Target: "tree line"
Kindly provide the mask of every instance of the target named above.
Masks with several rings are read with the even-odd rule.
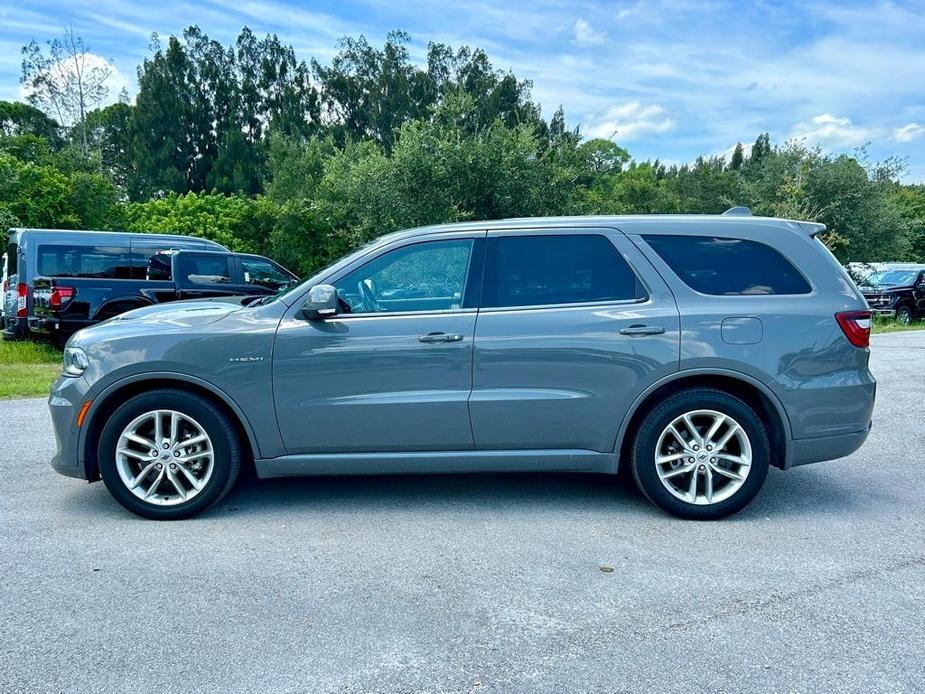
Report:
[[[730,157],[703,157],[683,166],[636,160],[613,140],[583,138],[578,129],[567,129],[561,106],[547,121],[532,98],[530,82],[495,68],[482,49],[430,43],[424,64],[416,64],[409,55],[407,34],[392,32],[380,49],[363,38],[344,38],[331,62],[303,61],[274,35],[259,37],[245,27],[232,45],[223,45],[192,26],[178,36],[151,40],[150,54],[138,68],[138,92],[133,105],[124,93],[115,105],[98,107],[105,95],[106,65],[82,65],[78,76],[60,66],[85,54],[82,42],[70,32],[44,49],[34,42],[23,49],[23,76],[30,102],[0,102],[0,225],[172,232],[211,238],[236,250],[267,254],[304,275],[373,237],[405,227],[453,221],[561,214],[718,213],[734,205],[749,205],[755,213],[824,222],[829,228],[825,240],[841,261],[925,260],[925,185],[901,185],[902,161],[869,162],[862,149],[854,156],[828,154],[795,141],[776,145],[763,133],[751,145],[738,144]]]

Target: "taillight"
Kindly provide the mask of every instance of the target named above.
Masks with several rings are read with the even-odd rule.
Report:
[[[58,310],[67,305],[71,300],[75,293],[75,289],[72,287],[56,287],[52,288],[49,300],[49,305],[51,309]]]
[[[849,311],[836,313],[835,317],[846,337],[852,345],[861,348],[867,348],[869,345],[871,329],[871,311],[865,311]]]
[[[27,317],[27,305],[28,285],[24,283],[19,283],[17,286],[17,310],[16,317]]]

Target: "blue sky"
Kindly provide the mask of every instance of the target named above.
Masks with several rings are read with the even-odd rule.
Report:
[[[548,118],[561,102],[571,126],[580,125],[584,134],[614,138],[638,159],[657,158],[679,163],[729,150],[739,139],[750,144],[759,132],[768,131],[776,143],[795,137],[833,152],[851,151],[869,141],[872,160],[895,155],[908,159],[907,181],[925,181],[925,2],[726,2],[719,0],[636,0],[601,2],[590,0],[451,0],[439,2],[385,0],[296,2],[245,0],[213,0],[141,2],[122,0],[20,1],[0,0],[0,99],[19,98],[20,47],[31,39],[44,41],[71,24],[93,52],[114,61],[113,99],[123,85],[134,94],[136,67],[145,56],[152,31],[167,36],[195,22],[212,37],[229,42],[245,24],[260,33],[273,32],[294,46],[300,58],[330,59],[340,36],[363,34],[379,45],[392,28],[410,32],[412,57],[423,61],[428,41],[482,46],[497,66],[534,81],[533,94]]]

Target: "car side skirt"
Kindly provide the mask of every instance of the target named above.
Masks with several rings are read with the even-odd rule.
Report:
[[[341,454],[313,454],[291,455],[254,461],[258,478],[323,475],[355,475],[504,472],[573,472],[614,473],[617,468],[616,454],[581,449],[571,450],[482,450],[411,452],[372,452]]]

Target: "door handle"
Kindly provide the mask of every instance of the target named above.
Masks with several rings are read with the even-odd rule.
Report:
[[[619,334],[631,336],[642,336],[663,334],[665,331],[664,327],[660,326],[632,325],[631,326],[621,329]]]
[[[426,343],[434,343],[459,342],[463,340],[463,335],[459,334],[449,334],[441,332],[431,332],[418,338],[419,342]]]

